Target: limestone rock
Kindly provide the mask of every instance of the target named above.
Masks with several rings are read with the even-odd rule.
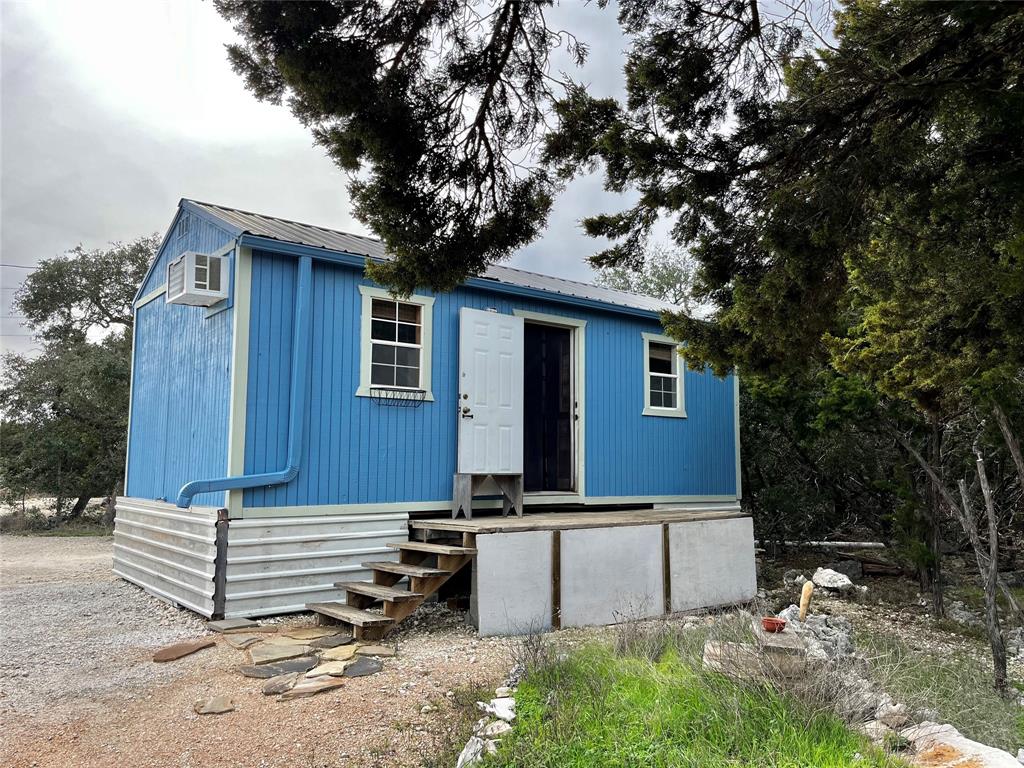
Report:
[[[507,697],[512,695],[513,691],[510,687],[506,686],[501,686],[495,689],[495,697],[500,698]]]
[[[241,650],[245,649],[255,644],[264,640],[264,636],[260,634],[229,633],[225,635],[225,642],[233,648]]]
[[[363,656],[392,657],[396,655],[395,647],[379,645],[368,645],[359,647],[356,651],[357,655]]]
[[[337,632],[337,633],[321,637],[310,641],[309,644],[311,648],[318,649],[332,649],[352,642],[353,638],[350,632]]]
[[[309,653],[310,647],[303,645],[290,645],[272,644],[265,641],[249,649],[252,663],[258,665],[272,663],[305,656]]]
[[[890,697],[874,688],[870,682],[852,671],[848,670],[837,676],[836,685],[842,689],[836,696],[837,706],[837,714],[843,719],[849,722],[860,722],[873,719],[874,713],[887,704],[891,705],[892,701]]]
[[[979,614],[971,610],[961,601],[957,600],[946,607],[947,616],[957,622],[969,626],[983,626],[983,622]]]
[[[344,681],[336,677],[326,676],[313,679],[306,679],[296,684],[289,690],[284,692],[279,699],[284,700],[290,700],[299,698],[303,698],[315,695],[324,691],[331,690],[338,688],[344,685]]]
[[[478,708],[486,714],[493,716],[506,721],[511,721],[515,719],[515,699],[508,697],[494,698],[489,703],[477,702]]]
[[[325,650],[321,654],[321,659],[332,661],[343,661],[352,659],[358,649],[358,646],[352,645],[343,645],[337,647]]]
[[[859,579],[863,577],[863,566],[859,561],[850,559],[844,559],[833,563],[829,563],[826,568],[847,576],[851,581]]]
[[[194,705],[193,709],[198,715],[217,714],[222,714],[233,711],[235,707],[230,697],[226,694],[222,694],[204,701],[197,701]]]
[[[171,661],[191,654],[208,647],[215,645],[215,640],[211,637],[206,637],[195,640],[179,642],[162,648],[156,651],[153,657],[153,661],[159,663]]]
[[[284,635],[276,635],[264,639],[265,644],[281,647],[308,647],[310,641],[294,638]]]
[[[825,568],[818,568],[813,575],[811,580],[817,586],[841,594],[848,594],[854,591],[854,586],[850,578],[844,574]]]
[[[799,570],[793,569],[785,570],[783,577],[783,583],[785,587],[800,586],[806,581],[806,578]]]
[[[346,668],[354,662],[350,661],[329,661],[319,665],[310,670],[306,674],[307,678],[317,677],[326,675],[333,676],[341,676]]]
[[[236,668],[245,677],[261,679],[265,679],[284,674],[294,672],[304,673],[318,664],[317,658],[313,656],[304,656],[298,658],[290,659],[279,662],[260,665],[242,665]]]
[[[263,695],[279,695],[289,690],[295,685],[299,678],[299,673],[293,672],[275,676],[267,679],[262,688]]]
[[[338,630],[336,627],[328,626],[320,627],[300,627],[286,628],[280,631],[281,636],[298,640],[313,640],[336,634]]]
[[[882,743],[888,734],[893,732],[891,728],[884,723],[877,720],[873,720],[863,724],[858,728],[874,743],[878,744]]]
[[[476,735],[489,739],[497,738],[511,731],[512,727],[509,723],[503,720],[497,720],[489,723],[476,731]]]
[[[361,657],[347,664],[342,674],[346,677],[358,677],[370,675],[380,672],[383,666],[379,660],[367,657]]]
[[[928,760],[930,756],[943,754],[951,758],[948,763],[932,762],[926,763],[932,765],[969,765],[973,768],[1019,768],[1020,764],[1010,753],[967,739],[953,725],[943,725],[931,722],[924,722],[900,731],[900,734],[914,746],[919,759]]]
[[[476,736],[471,736],[460,754],[456,764],[456,768],[462,768],[480,762],[485,749],[485,744],[484,740]]]
[[[217,632],[222,633],[241,630],[248,630],[253,627],[257,627],[258,623],[252,620],[243,618],[233,618],[229,619],[225,619],[210,621],[206,623],[207,629]]]
[[[875,715],[875,720],[881,722],[890,728],[896,729],[906,726],[910,721],[910,715],[907,707],[903,704],[895,704],[887,701],[877,708]]]

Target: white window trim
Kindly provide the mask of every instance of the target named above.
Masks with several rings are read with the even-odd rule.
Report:
[[[372,342],[371,338],[372,302],[374,298],[422,306],[421,317],[421,344],[420,377],[421,388],[425,390],[424,401],[434,401],[431,388],[432,378],[431,356],[432,350],[432,311],[435,297],[419,295],[412,295],[406,298],[397,298],[387,290],[371,286],[359,285],[359,291],[362,296],[361,315],[360,374],[360,383],[355,396],[371,397],[371,372]],[[402,396],[396,393],[395,397]],[[389,397],[385,392],[384,397]]]
[[[683,347],[674,339],[668,336],[643,332],[642,336],[643,342],[643,382],[644,402],[643,415],[648,416],[678,418],[686,418],[685,403],[685,377],[686,369],[685,360],[681,357],[677,357],[677,386],[676,399],[677,404],[676,408],[655,407],[650,404],[650,360],[649,347],[652,342],[674,346],[677,356]]]

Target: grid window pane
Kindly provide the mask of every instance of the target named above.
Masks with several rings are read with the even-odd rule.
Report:
[[[676,408],[676,395],[674,391],[662,392],[662,407],[667,408]]]
[[[395,367],[387,365],[373,364],[371,367],[371,384],[381,386],[395,386]]]
[[[650,402],[652,407],[663,407],[663,393],[659,391],[652,390],[650,394]]]
[[[395,368],[395,385],[401,387],[406,387],[413,388],[418,386],[419,382],[419,372],[418,368],[404,367],[400,366]]]
[[[420,324],[420,314],[421,308],[419,305],[398,303],[397,306],[397,320],[401,322]]]
[[[404,347],[394,347],[395,357],[394,361],[397,365],[418,368],[420,356],[420,351],[418,348]]]
[[[395,364],[396,351],[396,347],[383,344],[372,344],[372,362],[393,365]]]
[[[651,387],[652,391],[669,392],[673,391],[675,387],[675,378],[651,374]]]
[[[376,340],[391,341],[395,341],[396,337],[396,327],[395,323],[373,319],[371,327],[371,338]]]
[[[397,328],[397,338],[398,342],[416,344],[420,343],[420,327],[417,325],[411,325],[402,323],[398,323]]]
[[[209,282],[208,289],[214,291],[219,291],[220,287],[221,265],[224,263],[219,261],[214,261],[209,266]]]
[[[372,304],[372,318],[395,320],[396,316],[397,306],[396,302],[377,299],[373,299]]]

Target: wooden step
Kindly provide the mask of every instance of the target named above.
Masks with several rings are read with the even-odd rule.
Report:
[[[375,584],[371,582],[360,581],[358,582],[336,582],[335,586],[350,592],[390,602],[401,602],[424,597],[421,594],[407,590]]]
[[[329,602],[327,603],[310,603],[305,605],[307,609],[359,627],[376,627],[389,625],[394,620],[383,615],[358,609],[339,602]]]
[[[467,556],[477,554],[477,549],[459,546],[413,541],[406,542],[389,542],[385,545],[390,548],[406,551],[413,551],[441,555]]]
[[[402,576],[424,578],[430,578],[449,575],[451,571],[434,568],[387,561],[379,562],[364,562],[360,565],[365,568],[398,575]]]

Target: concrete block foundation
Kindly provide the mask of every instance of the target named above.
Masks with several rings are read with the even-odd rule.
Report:
[[[574,626],[601,625],[750,601],[757,594],[752,520],[743,516],[718,519],[600,527],[484,533],[477,533],[471,611],[481,635],[509,635]]]

